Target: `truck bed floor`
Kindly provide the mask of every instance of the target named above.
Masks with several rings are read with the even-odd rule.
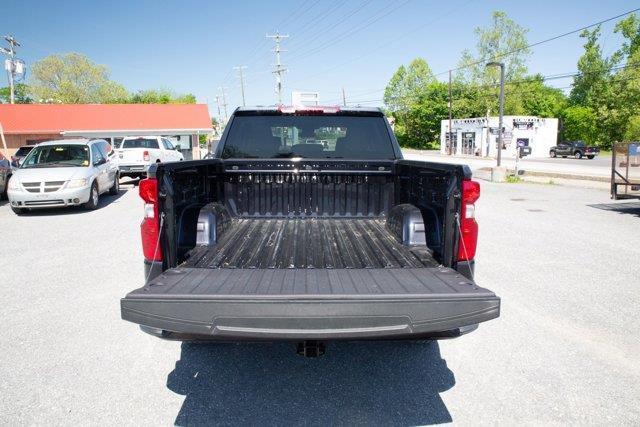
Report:
[[[252,218],[250,219],[234,219],[232,224],[216,245],[209,247],[199,247],[192,250],[184,266],[199,268],[255,268],[262,269],[325,268],[334,269],[351,268],[357,269],[368,268],[410,268],[433,267],[438,265],[426,247],[422,246],[411,247],[403,245],[386,228],[384,219],[272,219]]]

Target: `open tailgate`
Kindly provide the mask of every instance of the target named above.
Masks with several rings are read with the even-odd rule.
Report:
[[[450,268],[434,267],[430,268],[364,269],[224,269],[178,268],[169,269],[145,286],[130,293],[121,300],[121,314],[123,319],[149,327],[167,331],[165,335],[193,335],[215,339],[341,339],[400,338],[404,336],[427,336],[471,326],[499,316],[500,300],[493,292],[482,288]]]

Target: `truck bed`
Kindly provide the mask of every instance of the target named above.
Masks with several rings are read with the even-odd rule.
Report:
[[[438,265],[425,246],[405,246],[385,227],[386,220],[374,219],[321,219],[317,218],[297,219],[277,219],[250,218],[246,219],[235,219],[217,244],[211,247],[199,247],[192,250],[185,266],[198,268],[275,269],[344,269],[405,268],[434,267]]]
[[[355,218],[339,219],[316,218],[296,219],[234,218],[216,245],[192,249],[187,261],[178,267],[169,269],[141,288],[130,293],[120,302],[124,319],[162,331],[163,337],[177,339],[310,339],[399,338],[405,336],[436,336],[441,332],[457,333],[478,323],[499,316],[499,299],[492,292],[479,287],[453,269],[437,265],[426,246],[404,246],[387,228],[384,220]]]

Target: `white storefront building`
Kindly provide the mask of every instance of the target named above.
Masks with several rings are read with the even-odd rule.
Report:
[[[452,120],[452,144],[449,144],[449,119],[441,121],[441,136],[440,141],[441,153],[456,155],[469,155],[485,157],[495,157],[497,153],[497,146],[499,117],[482,118],[476,118],[456,119]],[[502,155],[506,157],[515,157],[518,145],[531,147],[531,158],[539,158],[548,157],[550,148],[557,144],[558,132],[558,118],[541,118],[533,116],[503,116],[503,150]]]

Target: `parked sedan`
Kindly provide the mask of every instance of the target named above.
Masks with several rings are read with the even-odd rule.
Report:
[[[586,156],[588,159],[592,159],[599,153],[600,149],[594,146],[588,146],[582,141],[566,141],[550,148],[550,157],[554,158],[558,156],[566,157],[571,156],[580,159]]]
[[[97,209],[99,196],[104,193],[117,194],[119,190],[118,167],[111,159],[114,155],[107,142],[103,140],[75,139],[77,140],[62,140],[46,142],[36,145],[24,160],[19,169],[15,170],[9,182],[8,196],[12,210],[17,214],[22,214],[26,209],[74,206],[83,206],[87,209]]]

